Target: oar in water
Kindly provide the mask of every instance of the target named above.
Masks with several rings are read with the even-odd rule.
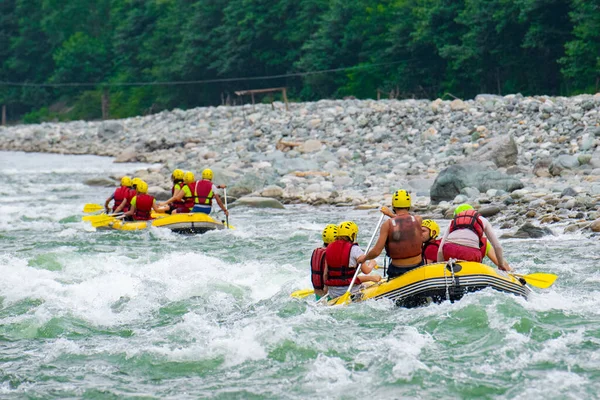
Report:
[[[99,211],[104,210],[104,206],[103,206],[99,204],[88,203],[84,205],[83,212],[87,213],[91,213]]]
[[[228,210],[227,193],[226,188],[224,188],[224,192],[225,208],[228,212]],[[226,213],[226,225],[228,229],[230,229],[229,224],[228,216]]]
[[[511,275],[524,279],[526,283],[532,286],[543,289],[548,288],[556,281],[558,275],[547,273],[534,273],[526,275],[517,274],[512,272]]]
[[[333,305],[344,305],[348,303],[350,299],[351,293],[352,288],[356,279],[358,275],[361,270],[361,265],[356,265],[356,271],[346,293],[336,299],[333,300]],[[376,226],[371,238],[365,251],[365,254],[367,254],[372,244],[376,234],[382,222],[385,215],[382,214],[378,223]]]
[[[295,292],[291,293],[290,297],[297,298],[304,298],[314,294],[314,289],[300,289],[302,290],[293,291]],[[375,269],[379,269],[381,268],[378,264],[373,268]]]
[[[84,216],[82,217],[82,221],[89,221],[91,222],[104,220],[107,217],[115,217],[123,214],[122,212],[120,213],[108,214],[92,215]]]
[[[114,222],[119,221],[119,219],[113,216],[106,215],[102,216],[98,216],[101,217],[96,220],[92,221],[92,226],[97,228],[98,227],[102,227],[107,226]]]

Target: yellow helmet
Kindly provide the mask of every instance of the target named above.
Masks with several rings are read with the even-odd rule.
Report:
[[[183,177],[184,184],[185,183],[191,183],[195,181],[195,178],[194,174],[190,171],[186,171]]]
[[[397,209],[406,208],[410,208],[411,206],[411,198],[409,193],[405,190],[399,190],[394,193],[392,200],[392,204],[393,208]]]
[[[322,233],[323,241],[323,243],[328,244],[329,244],[336,240],[338,233],[338,226],[334,224],[328,224],[324,229]]]
[[[133,178],[132,182],[132,186],[136,186],[141,182],[143,181],[140,178],[136,177],[137,178]]]
[[[184,178],[184,171],[180,169],[175,169],[172,174],[172,180],[183,180]]]
[[[338,237],[349,237],[353,243],[354,242],[355,242],[357,237],[358,231],[358,226],[352,221],[345,221],[341,223],[340,223],[338,227]]]
[[[147,193],[148,189],[148,184],[145,182],[140,180],[137,185],[137,190],[138,192],[143,194]]]
[[[427,219],[422,221],[422,226],[428,228],[430,231],[430,238],[436,238],[440,232],[440,228],[438,224],[434,221],[430,219]]]
[[[212,170],[207,168],[202,171],[202,179],[211,180],[212,182],[213,176],[213,172]]]
[[[126,176],[125,176],[121,178],[121,186],[130,187],[132,186],[132,181],[130,177]]]

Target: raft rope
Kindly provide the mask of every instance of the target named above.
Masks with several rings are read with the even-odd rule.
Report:
[[[454,263],[457,261],[454,259],[452,257],[444,267],[444,280],[446,292],[446,300],[450,301],[449,286],[447,279],[447,275],[446,271],[449,265],[452,277],[452,282],[455,282],[454,267]]]

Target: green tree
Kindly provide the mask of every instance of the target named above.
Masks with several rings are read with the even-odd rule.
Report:
[[[562,72],[567,79],[572,83],[573,90],[577,92],[591,92],[600,90],[600,0],[573,0],[573,9],[570,16],[574,26],[573,32],[574,38],[565,44],[566,54],[560,61],[562,65]]]

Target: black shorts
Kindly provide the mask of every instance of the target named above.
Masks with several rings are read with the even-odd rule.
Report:
[[[402,275],[407,272],[414,269],[419,267],[425,265],[425,260],[422,259],[420,263],[415,265],[409,266],[405,266],[399,267],[392,264],[390,264],[387,271],[388,277],[390,279],[392,279]]]

